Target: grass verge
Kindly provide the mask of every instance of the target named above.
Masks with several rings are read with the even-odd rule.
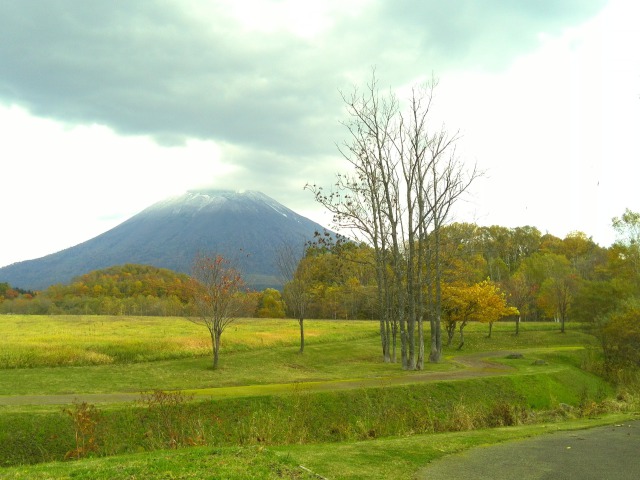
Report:
[[[559,423],[506,427],[465,432],[429,434],[336,444],[298,445],[275,447],[252,446],[248,447],[205,447],[131,454],[108,458],[90,458],[75,462],[59,462],[1,469],[2,478],[9,480],[48,480],[72,478],[82,480],[113,480],[143,478],[147,480],[174,479],[297,479],[317,479],[319,475],[326,478],[346,480],[368,478],[399,480],[414,478],[415,473],[434,460],[478,446],[483,446],[560,431],[581,429],[621,422],[630,419],[630,415],[609,415],[596,419],[582,419]]]
[[[348,442],[394,436],[464,430],[539,422],[547,418],[540,412],[549,411],[559,418],[581,415],[586,406],[590,414],[602,413],[598,406],[611,394],[610,387],[599,378],[570,366],[563,369],[552,368],[535,374],[502,376],[397,386],[314,392],[301,388],[289,394],[197,401],[177,397],[183,394],[159,392],[137,403],[98,411],[85,422],[91,429],[83,430],[74,419],[83,417],[82,404],[76,406],[77,416],[65,414],[60,410],[37,413],[27,410],[12,410],[0,415],[0,464],[5,466],[63,459],[72,451],[100,456],[110,456],[136,452],[196,445],[227,446],[264,446],[329,442]]]

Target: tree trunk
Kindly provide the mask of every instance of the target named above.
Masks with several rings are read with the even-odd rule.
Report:
[[[389,319],[385,318],[384,322],[381,322],[382,347],[383,349],[383,359],[385,363],[392,363],[391,354],[391,329]]]
[[[456,322],[449,322],[446,324],[447,338],[447,347],[449,347],[450,346],[454,336],[456,327]]]
[[[515,334],[516,336],[519,335],[519,330],[521,319],[521,315],[518,315],[516,318],[516,327]]]
[[[440,227],[438,213],[436,211],[436,220],[434,224],[434,238],[435,242],[434,249],[434,278],[435,282],[434,316],[431,323],[431,350],[429,359],[431,363],[437,363],[441,360],[442,346],[441,334],[442,288],[442,268],[440,254]]]
[[[304,319],[300,317],[299,321],[300,331],[300,347],[299,352],[301,355],[304,351],[305,342],[304,341]]]
[[[220,338],[221,334],[220,334],[216,332],[214,333],[213,346],[213,369],[217,369],[218,367],[219,360]]]
[[[419,370],[423,370],[424,366],[424,357],[425,351],[424,344],[423,319],[419,317],[418,326],[418,355],[416,368]]]
[[[380,319],[380,335],[383,358],[384,363],[390,363],[390,357],[388,347],[388,340],[385,331],[385,323],[384,319]]]
[[[409,317],[407,323],[407,337],[408,349],[407,370],[416,370],[415,340],[415,312],[411,311],[412,309],[410,305]]]
[[[441,323],[439,314],[437,312],[435,318],[432,323],[431,342],[431,350],[429,360],[432,363],[437,363],[441,360],[442,348]]]
[[[406,370],[408,367],[408,357],[407,338],[406,325],[401,312],[401,319],[399,323],[400,327],[401,354],[402,369]]]
[[[488,338],[491,338],[492,336],[492,332],[493,322],[489,322],[489,329]]]
[[[436,328],[435,317],[430,320],[430,347],[429,362],[433,363],[437,363],[438,361],[437,343],[436,336]]]
[[[462,322],[459,329],[460,337],[460,343],[457,349],[460,350],[463,348],[465,342],[464,341],[464,335],[463,331],[465,326],[466,326],[466,322]]]
[[[396,319],[391,321],[392,339],[392,355],[391,359],[392,363],[396,363],[397,361],[397,355],[396,351],[397,343],[397,335],[398,327]]]

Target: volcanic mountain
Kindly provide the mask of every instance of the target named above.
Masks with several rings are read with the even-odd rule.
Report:
[[[237,264],[249,286],[259,290],[280,284],[276,260],[277,251],[287,244],[301,249],[305,242],[313,239],[315,232],[322,232],[324,227],[298,214],[262,193],[254,191],[239,192],[214,190],[201,190],[160,201],[105,233],[78,245],[41,258],[16,263],[0,269],[0,281],[25,289],[40,290],[56,283],[69,283],[73,278],[97,269],[129,263],[151,265],[189,274],[197,254],[220,254]]]

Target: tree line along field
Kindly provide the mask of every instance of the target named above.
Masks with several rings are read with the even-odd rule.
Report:
[[[204,330],[182,318],[146,317],[3,315],[0,319],[0,335],[4,340],[0,384],[0,473],[7,478],[60,478],[73,475],[82,478],[171,478],[207,478],[213,468],[223,478],[315,478],[299,465],[331,478],[406,478],[436,455],[498,438],[485,428],[511,426],[513,436],[534,434],[536,425],[559,420],[596,418],[610,413],[629,415],[638,408],[632,390],[620,391],[590,371],[598,361],[598,339],[578,324],[571,324],[564,335],[555,323],[524,323],[515,337],[513,322],[497,322],[489,339],[486,325],[470,323],[463,352],[445,346],[444,361],[421,372],[403,371],[398,364],[383,363],[380,353],[377,321],[308,321],[306,354],[298,353],[298,325],[291,319],[241,319],[231,325],[223,338],[223,356],[218,370],[210,369],[210,346]],[[347,459],[360,458],[366,465],[346,467]],[[59,404],[47,404],[48,397],[59,395]],[[39,396],[20,403],[21,394]],[[466,432],[470,437],[454,437],[452,432]],[[391,462],[402,465],[391,470],[385,465]]]
[[[443,266],[443,285],[470,286],[489,279],[505,293],[509,304],[518,308],[523,318],[530,320],[550,320],[564,316],[571,320],[589,322],[612,311],[617,303],[613,299],[634,298],[638,289],[636,265],[638,254],[637,241],[624,233],[621,240],[608,248],[601,247],[584,233],[574,232],[562,239],[530,227],[509,228],[498,226],[485,227],[470,223],[452,223],[441,228],[439,241]],[[86,273],[67,285],[53,285],[41,292],[31,292],[0,282],[0,313],[27,314],[83,314],[177,316],[194,314],[190,307],[191,293],[188,275],[150,266],[126,264]],[[304,271],[306,287],[311,298],[307,311],[307,318],[373,319],[379,317],[376,307],[376,279],[372,248],[354,243],[340,247],[308,249],[302,262],[293,267]],[[290,309],[274,291],[248,292],[243,316],[284,317]],[[636,228],[630,219],[622,231]],[[557,288],[561,286],[566,287],[564,295]]]

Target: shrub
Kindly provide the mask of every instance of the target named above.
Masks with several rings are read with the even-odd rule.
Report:
[[[640,303],[636,301],[627,303],[620,309],[607,317],[600,330],[606,370],[614,380],[624,381],[624,371],[635,372],[640,368]]]

